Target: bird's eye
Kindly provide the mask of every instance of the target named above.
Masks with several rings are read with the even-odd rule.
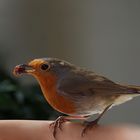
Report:
[[[42,70],[46,70],[49,69],[49,65],[47,64],[42,64],[41,67]]]

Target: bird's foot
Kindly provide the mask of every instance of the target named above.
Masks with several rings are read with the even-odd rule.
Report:
[[[94,121],[88,122],[90,121],[85,121],[84,124],[85,127],[84,128],[82,131],[81,135],[82,137],[86,134],[88,130],[92,129],[94,126],[94,128],[98,127],[98,123],[99,119],[95,119]]]
[[[55,139],[56,137],[57,131],[59,128],[62,132],[62,124],[67,121],[69,121],[63,116],[61,116],[57,118],[54,122],[50,124],[50,127],[53,127],[53,135]]]

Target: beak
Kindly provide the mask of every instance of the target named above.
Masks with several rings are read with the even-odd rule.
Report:
[[[19,76],[19,75],[27,73],[28,74],[30,74],[34,72],[35,70],[33,67],[27,64],[22,64],[18,65],[14,68],[13,73],[15,76]]]

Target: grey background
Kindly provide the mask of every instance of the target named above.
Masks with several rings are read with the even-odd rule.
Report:
[[[19,63],[23,63],[32,59],[35,58],[48,56],[61,58],[76,64],[93,70],[117,82],[140,85],[140,78],[139,74],[140,70],[140,0],[69,0],[71,1],[61,0],[57,1],[51,0],[29,0],[31,1],[23,0],[0,0],[0,56],[10,73],[13,67]],[[102,121],[105,123],[114,123],[125,122],[140,123],[140,99],[138,96],[137,98],[111,110],[106,114]],[[28,84],[28,83],[37,82],[30,77],[21,78],[21,82]]]

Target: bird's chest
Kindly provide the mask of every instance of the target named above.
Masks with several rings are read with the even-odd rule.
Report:
[[[74,103],[67,98],[66,98],[63,96],[59,95],[59,93],[57,93],[56,84],[56,80],[52,78],[50,79],[48,80],[50,81],[40,80],[40,85],[45,98],[52,107],[58,111],[66,114],[74,114],[75,112],[75,110]]]

